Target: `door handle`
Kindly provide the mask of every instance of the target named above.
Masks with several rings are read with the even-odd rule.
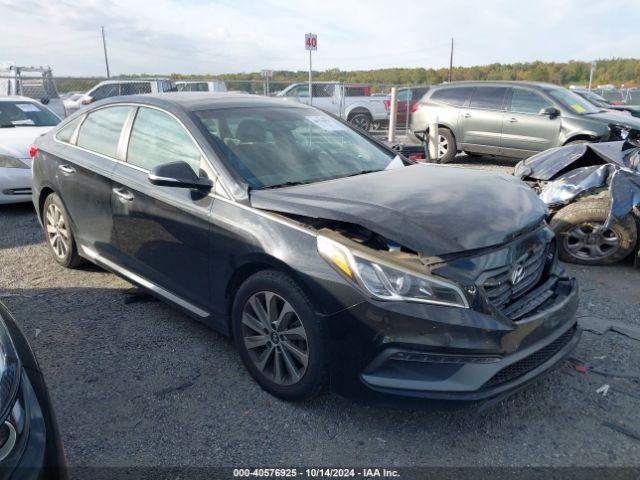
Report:
[[[467,112],[463,114],[463,118],[471,118],[471,114],[470,114]]]
[[[511,123],[516,123],[518,122],[517,118],[513,117],[512,117],[508,119],[508,122]]]
[[[113,192],[118,198],[121,202],[130,202],[134,200],[134,195],[129,191],[123,188],[113,188]]]
[[[67,175],[75,173],[76,171],[74,168],[67,165],[59,165],[58,168],[60,171]]]

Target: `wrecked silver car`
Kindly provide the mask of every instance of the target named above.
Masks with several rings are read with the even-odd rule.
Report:
[[[550,225],[559,237],[559,254],[562,259],[569,262],[594,265],[614,263],[628,257],[638,246],[638,226],[640,198],[640,149],[637,142],[638,132],[634,132],[625,141],[572,145],[548,150],[521,162],[516,166],[514,175],[525,181],[537,191],[541,199],[550,209]],[[640,265],[640,258],[636,250],[635,266]]]

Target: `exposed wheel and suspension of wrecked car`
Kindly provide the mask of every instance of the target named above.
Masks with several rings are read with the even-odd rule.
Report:
[[[521,162],[516,166],[515,175],[531,184],[550,209],[550,225],[558,235],[560,256],[565,261],[584,264],[601,265],[620,261],[636,251],[635,264],[640,266],[640,254],[637,250],[638,242],[638,223],[640,219],[637,208],[640,204],[640,151],[638,140],[640,132],[632,130],[624,141],[574,145],[549,150]]]
[[[176,94],[112,99],[96,103],[70,117],[51,132],[38,139],[33,168],[33,200],[50,243],[53,259],[70,268],[89,260],[125,278],[234,339],[245,366],[262,388],[286,400],[310,398],[327,387],[352,396],[391,396],[475,401],[511,391],[549,370],[570,352],[580,338],[574,315],[578,303],[577,285],[559,263],[554,233],[545,223],[546,208],[532,189],[512,176],[413,163],[351,126],[316,109],[293,102],[244,95]]]

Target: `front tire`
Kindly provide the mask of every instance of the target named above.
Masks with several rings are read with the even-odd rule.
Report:
[[[637,242],[638,229],[634,215],[628,214],[609,229],[605,229],[604,225],[609,215],[610,201],[608,197],[599,198],[587,197],[564,207],[557,212],[550,221],[550,225],[558,237],[560,258],[567,262],[588,265],[603,265],[615,263],[625,258],[633,251]]]
[[[84,259],[78,254],[76,241],[71,230],[71,226],[68,214],[60,198],[56,193],[52,193],[46,199],[44,204],[42,217],[47,242],[55,260],[61,265],[66,268],[76,268],[80,266],[84,263]]]
[[[232,326],[235,343],[244,364],[251,375],[263,389],[275,396],[290,401],[307,400],[319,394],[328,385],[328,370],[324,328],[307,296],[295,281],[284,273],[269,270],[259,272],[248,278],[240,287],[234,300],[232,311]]]

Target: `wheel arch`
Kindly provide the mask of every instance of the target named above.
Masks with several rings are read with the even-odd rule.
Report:
[[[346,112],[345,112],[347,120],[349,120],[355,115],[361,113],[368,115],[373,122],[373,116],[370,110],[367,108],[363,106],[352,106],[347,108]]]
[[[38,195],[38,202],[37,211],[38,217],[42,224],[42,218],[44,206],[46,199],[52,194],[56,191],[51,187],[47,185],[41,188]]]
[[[584,132],[580,132],[582,133],[577,133],[565,139],[562,145],[567,145],[568,143],[580,140],[585,140],[591,142],[597,142],[601,139],[597,135],[590,133]]]
[[[261,271],[271,270],[283,273],[291,277],[307,296],[311,302],[315,311],[320,312],[322,310],[318,304],[309,286],[294,269],[281,260],[267,254],[261,254],[257,255],[253,255],[237,266],[230,277],[225,287],[225,296],[224,294],[226,312],[227,326],[230,335],[233,335],[231,325],[233,304],[237,292],[242,283],[255,274]]]

